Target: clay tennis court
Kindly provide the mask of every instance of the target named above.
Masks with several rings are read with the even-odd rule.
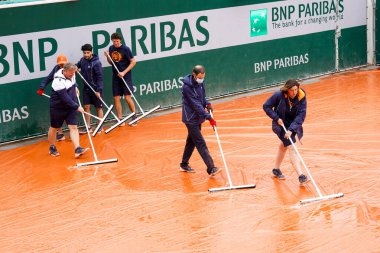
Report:
[[[214,101],[214,113],[224,153],[234,185],[256,184],[256,189],[227,191],[208,193],[209,188],[226,186],[228,182],[225,171],[213,177],[208,176],[202,160],[196,151],[190,161],[197,173],[185,173],[178,170],[187,132],[179,111],[142,120],[137,127],[122,127],[108,134],[99,134],[93,140],[99,159],[118,158],[119,162],[79,168],[74,167],[77,162],[94,161],[90,151],[76,161],[73,157],[73,147],[69,140],[56,144],[62,156],[55,158],[48,155],[48,142],[44,138],[35,143],[0,151],[0,229],[0,252],[380,252],[380,85],[380,71],[376,69],[342,73],[302,83],[301,87],[307,92],[308,107],[304,130],[303,146],[298,143],[299,151],[323,194],[344,193],[344,197],[302,205],[298,201],[318,196],[311,182],[300,188],[296,172],[292,169],[287,155],[281,169],[287,177],[285,181],[274,179],[271,173],[279,141],[271,129],[271,121],[262,110],[262,105],[277,87],[260,94],[244,94],[234,98]],[[202,131],[217,166],[223,166],[215,134],[206,121]],[[83,146],[90,146],[87,137],[81,136]]]

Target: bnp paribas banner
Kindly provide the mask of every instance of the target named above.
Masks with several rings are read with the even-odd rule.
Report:
[[[189,73],[195,64],[206,65],[208,97],[214,97],[258,88],[283,81],[288,78],[301,78],[335,71],[335,29],[337,25],[342,31],[339,47],[341,69],[366,64],[366,0],[302,1],[294,0],[272,2],[165,15],[153,16],[130,20],[100,23],[94,18],[93,25],[81,25],[34,32],[0,36],[0,120],[1,142],[34,135],[46,132],[49,122],[48,100],[35,94],[40,82],[51,70],[55,64],[57,55],[62,53],[68,56],[69,61],[76,63],[81,57],[80,46],[90,42],[94,47],[94,53],[99,56],[103,65],[105,84],[105,99],[107,103],[112,104],[111,83],[111,68],[103,54],[111,44],[110,37],[112,33],[117,32],[123,36],[123,42],[131,48],[138,63],[133,71],[136,98],[145,111],[159,104],[164,108],[180,104],[181,98],[180,90],[183,76]],[[71,13],[64,13],[67,19],[84,10],[72,4]],[[13,25],[9,19],[0,24],[1,29],[8,25]],[[89,6],[99,1],[89,1]],[[36,20],[44,15],[35,15]],[[28,21],[21,24],[28,27]]]

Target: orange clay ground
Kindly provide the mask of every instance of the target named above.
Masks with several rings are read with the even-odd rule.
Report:
[[[299,150],[324,195],[342,192],[346,195],[342,198],[304,205],[298,205],[300,200],[318,196],[311,182],[300,188],[296,173],[291,166],[287,155],[281,168],[287,177],[284,182],[273,179],[271,173],[279,141],[271,130],[271,121],[262,110],[262,104],[278,87],[259,95],[245,94],[228,101],[213,101],[215,118],[233,185],[256,184],[256,189],[208,193],[209,188],[226,186],[227,179],[225,171],[213,178],[208,176],[204,165],[196,150],[190,162],[196,173],[187,174],[178,170],[187,133],[179,111],[142,120],[137,127],[121,127],[107,134],[100,134],[93,139],[99,160],[118,158],[116,163],[85,167],[79,170],[75,166],[77,162],[94,161],[90,151],[78,160],[73,159],[73,148],[66,132],[66,141],[56,144],[62,156],[56,158],[48,156],[48,143],[45,139],[36,143],[0,151],[0,252],[293,252],[380,252],[380,70],[364,70],[333,75],[300,86],[307,92],[308,107],[304,130],[303,146],[298,143]],[[203,133],[217,167],[223,166],[215,135],[207,121],[203,126]],[[87,136],[81,136],[81,145],[89,147]]]

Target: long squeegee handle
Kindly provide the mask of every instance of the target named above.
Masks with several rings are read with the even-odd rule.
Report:
[[[230,188],[231,187],[233,187],[232,182],[230,177],[229,172],[227,165],[222,148],[221,144],[217,130],[217,127],[215,126],[213,126],[214,131],[216,136],[219,148],[221,155],[225,168],[225,169],[227,176]],[[210,114],[213,119],[213,115],[211,111],[210,110]]]
[[[92,90],[95,95],[96,93],[96,92],[93,88],[81,74],[78,70],[76,73],[77,73],[88,87]],[[109,111],[110,107],[111,106],[108,106],[102,98],[100,95],[98,98]],[[110,111],[111,113],[117,121],[120,121],[120,119],[114,114],[112,110]]]
[[[131,95],[131,96],[135,101],[139,108],[142,113],[143,115],[144,113],[144,111],[138,102],[136,98],[133,93],[133,92],[129,87],[124,78],[121,78],[121,79],[124,83]],[[120,73],[120,72],[109,53],[107,53],[107,56],[110,61],[118,73],[119,75]]]
[[[313,178],[310,172],[301,156],[296,146],[290,136],[289,139],[300,160],[302,163],[310,178],[319,196],[319,197],[323,197],[323,196],[320,191]],[[287,130],[286,128],[283,124],[282,126],[286,134]]]

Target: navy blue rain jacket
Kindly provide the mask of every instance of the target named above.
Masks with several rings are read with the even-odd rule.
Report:
[[[263,109],[270,118],[273,119],[272,124],[272,128],[273,132],[279,136],[281,132],[282,128],[277,122],[280,117],[285,123],[285,114],[287,106],[286,103],[288,103],[287,98],[287,94],[280,91],[273,94],[263,105]],[[300,88],[296,98],[298,98],[293,106],[296,110],[296,116],[290,125],[287,130],[297,133],[299,139],[300,141],[303,135],[303,130],[302,125],[305,119],[306,115],[306,111],[307,103],[306,96],[305,92]]]
[[[101,63],[98,56],[94,54],[93,53],[93,57],[89,60],[87,60],[82,57],[77,64],[76,64],[79,69],[80,67],[80,73],[96,92],[102,92],[104,87],[103,82],[102,64]],[[91,90],[85,82],[84,84],[84,90]]]
[[[50,108],[55,109],[73,110],[77,110],[79,106],[76,91],[77,84],[76,84],[74,79],[67,79],[63,74],[61,68],[55,75],[52,85],[52,92],[50,98]]]
[[[211,115],[205,110],[206,106],[210,103],[206,100],[205,88],[204,87],[204,83],[200,84],[193,80],[192,75],[188,75],[183,78],[182,95],[182,120],[185,124],[194,125],[198,125],[203,123],[207,118],[207,120],[211,119]]]

